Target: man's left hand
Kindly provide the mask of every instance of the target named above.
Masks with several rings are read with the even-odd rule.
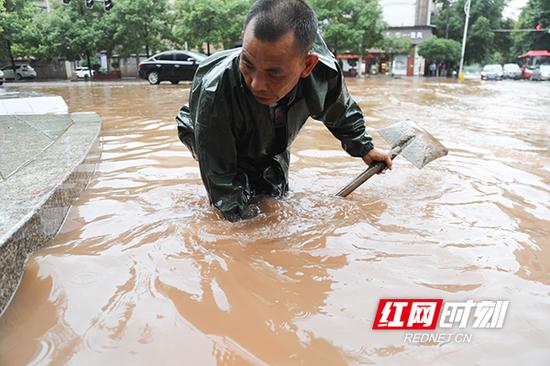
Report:
[[[392,161],[389,154],[384,151],[381,150],[376,148],[371,149],[367,154],[362,157],[363,161],[368,165],[370,165],[375,162],[380,161],[385,163],[386,167],[382,172],[386,170],[387,169],[392,169]]]

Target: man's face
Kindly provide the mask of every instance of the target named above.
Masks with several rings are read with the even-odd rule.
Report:
[[[281,99],[292,90],[301,78],[307,77],[317,62],[319,56],[313,55],[306,55],[297,50],[294,41],[294,32],[289,32],[274,42],[264,42],[254,37],[254,20],[252,20],[245,29],[243,40],[243,47],[240,59],[240,70],[248,88],[259,103],[266,105],[273,105]]]

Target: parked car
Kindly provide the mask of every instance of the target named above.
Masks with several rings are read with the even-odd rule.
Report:
[[[531,79],[531,76],[533,72],[536,68],[535,66],[524,66],[523,69],[523,78],[526,79]]]
[[[503,76],[503,69],[501,65],[499,64],[489,64],[484,66],[481,72],[481,79],[484,80],[488,80],[492,79],[497,80],[501,80]]]
[[[540,68],[541,76],[542,80],[549,81],[550,79],[550,65],[546,64],[545,65],[541,65]]]
[[[0,85],[2,85],[4,81],[4,74],[2,70],[0,70]]]
[[[521,69],[519,65],[514,63],[508,63],[510,64],[505,64],[503,68],[503,78],[508,79],[521,79],[523,74]]]
[[[75,70],[76,77],[80,79],[84,79],[87,80],[91,78],[93,74],[93,70],[91,70],[87,67],[76,67]]]
[[[6,80],[11,79],[19,80],[29,78],[27,79],[32,79],[36,78],[37,74],[35,70],[28,64],[22,64],[16,65],[15,74],[11,65],[3,67],[2,70],[4,72],[4,76]]]
[[[162,81],[169,81],[176,85],[180,81],[191,81],[200,62],[204,60],[207,56],[200,53],[189,51],[166,51],[157,54],[140,63],[139,66],[139,76],[143,79],[148,80],[151,85],[158,84]]]
[[[535,80],[539,81],[544,80],[550,80],[550,65],[540,65],[532,70],[532,72],[530,76],[530,80]]]
[[[464,78],[467,79],[472,80],[476,80],[480,78],[481,69],[479,66],[475,65],[467,65],[469,66],[464,66],[463,73],[464,71]]]

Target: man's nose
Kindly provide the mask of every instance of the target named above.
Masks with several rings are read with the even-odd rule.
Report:
[[[261,73],[254,73],[256,74],[252,75],[250,89],[256,94],[265,93],[268,89],[267,82],[265,76],[261,75]]]

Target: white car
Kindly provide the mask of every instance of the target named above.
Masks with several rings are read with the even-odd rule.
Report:
[[[521,79],[523,75],[521,69],[518,64],[510,63],[509,64],[505,64],[503,67],[503,78],[508,79]]]
[[[535,68],[534,68],[531,74],[529,79],[532,80],[537,80],[541,81],[542,80],[546,80],[546,81],[550,80],[550,65],[541,65]]]
[[[546,80],[546,81],[550,80],[550,65],[542,65],[540,66],[541,78],[542,80]]]
[[[0,70],[0,85],[2,85],[4,81],[4,74],[2,70]]]
[[[488,80],[492,79],[497,80],[502,80],[503,76],[503,69],[501,65],[499,64],[489,64],[484,66],[481,72],[480,77],[481,75],[481,80]]]
[[[80,79],[84,79],[87,80],[91,78],[93,74],[93,71],[86,67],[76,67],[75,70],[76,77]]]
[[[11,65],[3,67],[2,69],[5,79],[12,79],[19,80],[27,78],[32,79],[36,78],[37,74],[35,70],[31,66],[27,64],[19,64],[21,65],[16,65],[15,74]]]

